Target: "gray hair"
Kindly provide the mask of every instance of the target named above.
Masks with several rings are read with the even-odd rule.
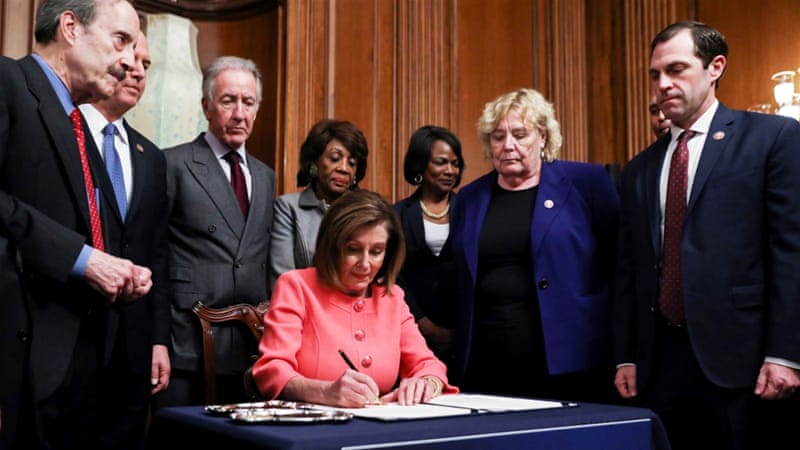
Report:
[[[249,72],[254,76],[257,84],[256,101],[260,104],[262,97],[262,77],[256,65],[252,60],[233,56],[222,56],[213,60],[209,66],[204,70],[202,83],[203,97],[209,103],[213,102],[216,78],[222,72],[226,70],[237,70]]]
[[[55,40],[56,33],[58,29],[60,17],[65,11],[72,11],[75,15],[77,19],[82,25],[87,26],[93,22],[97,11],[97,0],[43,0],[37,10],[35,22],[35,39],[37,43],[47,43]]]

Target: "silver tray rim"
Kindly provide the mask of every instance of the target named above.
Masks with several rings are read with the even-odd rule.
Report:
[[[288,414],[283,411],[276,414],[274,408],[265,408],[263,409],[245,409],[233,412],[228,416],[234,421],[244,423],[308,423],[331,422],[345,422],[353,419],[353,414],[344,411],[332,410],[298,409],[294,412]]]
[[[238,403],[225,404],[207,405],[203,408],[205,412],[212,415],[223,416],[227,416],[235,412],[262,409],[280,409],[303,410],[315,410],[314,405],[290,401],[278,400],[269,400],[269,401]]]

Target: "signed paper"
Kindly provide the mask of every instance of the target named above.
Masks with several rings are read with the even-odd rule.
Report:
[[[442,417],[461,416],[474,414],[533,410],[566,407],[561,402],[477,394],[467,394],[462,393],[442,395],[435,398],[426,403],[411,405],[400,405],[396,403],[390,403],[378,405],[372,405],[362,408],[335,408],[336,410],[350,413],[359,418],[387,421],[422,419]]]
[[[462,408],[469,409],[476,412],[497,412],[522,411],[555,408],[560,408],[565,406],[562,402],[521,398],[499,396],[480,394],[464,394],[456,394],[442,395],[433,399],[428,402],[429,404]]]

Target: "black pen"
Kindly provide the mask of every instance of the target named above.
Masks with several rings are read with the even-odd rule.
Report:
[[[338,353],[350,369],[355,370],[353,371],[359,372],[359,371],[346,354],[342,349],[338,349]],[[367,401],[366,405],[381,405],[382,403],[378,396],[375,400]]]
[[[341,349],[339,349],[338,352],[342,358],[349,368],[357,372],[359,371],[349,358],[345,352]]]

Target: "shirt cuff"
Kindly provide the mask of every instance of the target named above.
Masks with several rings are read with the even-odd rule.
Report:
[[[800,363],[793,361],[780,358],[766,356],[765,361],[766,362],[784,366],[789,367],[796,370],[800,370]]]

